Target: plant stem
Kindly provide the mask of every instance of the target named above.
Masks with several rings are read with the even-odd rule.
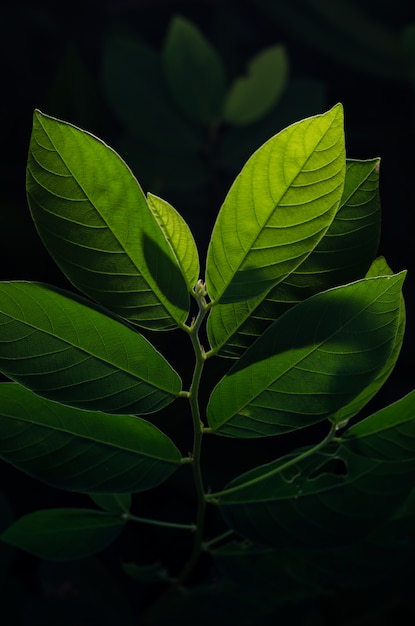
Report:
[[[320,442],[314,446],[306,450],[301,454],[293,457],[270,470],[268,473],[260,475],[248,481],[218,492],[206,495],[206,500],[212,502],[218,502],[220,497],[226,495],[233,493],[271,477],[302,461],[327,446],[335,438],[335,434],[337,429],[335,424],[332,424],[331,428],[327,436]]]
[[[196,530],[195,524],[189,524],[170,522],[165,521],[161,520],[157,520],[136,516],[129,513],[122,514],[123,519],[128,522],[131,521],[151,525],[171,528],[178,529],[194,531]]]
[[[204,426],[200,416],[199,397],[199,391],[201,378],[206,358],[204,348],[200,343],[199,334],[200,327],[206,314],[208,309],[203,296],[198,299],[199,311],[197,317],[191,327],[189,333],[195,353],[195,366],[188,398],[190,405],[193,422],[194,432],[192,458],[192,467],[197,500],[196,529],[194,537],[193,548],[189,558],[176,580],[176,586],[181,585],[186,581],[193,571],[202,551],[203,536],[204,532],[206,507],[206,500],[201,469],[201,455]]]

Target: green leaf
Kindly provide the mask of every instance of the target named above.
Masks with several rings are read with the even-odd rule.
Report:
[[[394,346],[399,323],[402,285],[405,276],[405,272],[393,276],[365,279],[315,295],[293,308],[271,325],[219,382],[211,394],[207,411],[209,424],[213,430],[219,434],[236,437],[254,437],[280,434],[332,418],[338,410],[356,397],[384,368]]]
[[[276,45],[260,52],[249,62],[247,76],[236,79],[227,94],[224,105],[223,116],[226,122],[236,125],[245,125],[255,122],[269,112],[277,103],[285,89],[288,76],[288,61],[285,49],[282,45]]]
[[[103,41],[103,62],[102,67],[103,89],[109,105],[124,129],[163,152],[167,152],[172,155],[183,154],[196,156],[203,144],[203,130],[193,124],[189,124],[179,113],[171,97],[165,78],[160,57],[155,51],[131,34],[112,32]],[[152,166],[157,169],[157,160]]]
[[[384,461],[415,461],[415,391],[412,391],[401,399],[380,410],[348,429],[342,438],[354,452],[368,458]]]
[[[176,398],[181,388],[181,381],[178,375],[160,353],[141,335],[95,308],[86,305],[82,299],[76,300],[61,292],[40,284],[15,281],[0,284],[0,371],[10,378],[49,399],[80,408],[116,413],[146,414],[158,411]]]
[[[117,494],[104,494],[90,493],[89,495],[94,502],[101,508],[106,511],[112,513],[128,513],[130,509],[131,505],[131,494],[127,493]]]
[[[166,80],[171,93],[181,111],[191,119],[205,124],[213,120],[220,110],[225,92],[226,83],[225,70],[220,56],[194,24],[182,17],[177,16],[172,19],[169,27],[164,45],[162,59]]]
[[[197,248],[191,232],[186,222],[174,208],[166,201],[148,192],[147,198],[147,202],[175,256],[179,267],[190,291],[193,289],[199,277],[200,268]]]
[[[189,304],[188,292],[175,257],[149,207],[138,183],[127,166],[117,154],[97,138],[78,128],[35,111],[27,168],[27,193],[32,216],[42,241],[58,265],[70,281],[83,292],[117,314],[146,328],[160,329],[177,327],[187,319]]]
[[[114,499],[118,507],[127,506],[129,493],[147,490],[157,486],[169,477],[180,465],[181,455],[171,440],[153,425],[139,418],[128,415],[112,415],[72,408],[46,400],[15,383],[1,383],[0,388],[0,457],[31,476],[54,487],[83,493],[106,494],[106,508]]]
[[[364,538],[394,513],[405,499],[412,488],[415,477],[415,467],[413,461],[398,461],[387,463],[354,454],[347,444],[324,452],[315,453],[302,461],[296,462],[294,454],[248,472],[229,483],[223,491],[210,497],[219,499],[219,505],[227,523],[238,533],[252,541],[279,549],[299,549],[308,548],[324,550],[347,545]],[[282,470],[287,463],[291,463],[290,472]]]
[[[380,232],[380,205],[378,188],[379,178],[379,158],[365,161],[347,160],[343,194],[338,211],[328,230],[317,246],[292,273],[265,296],[247,302],[218,305],[213,308],[208,319],[208,335],[211,347],[219,352],[220,356],[237,357],[259,337],[273,321],[295,304],[321,291],[362,278],[365,274],[376,253]],[[385,270],[384,275],[391,272]]]
[[[354,399],[349,403],[338,411],[334,417],[335,423],[344,423],[354,416],[375,396],[391,374],[397,362],[402,346],[405,332],[406,318],[405,304],[403,294],[401,296],[399,319],[399,323],[394,345],[390,355],[383,368],[370,384]],[[394,274],[382,256],[374,261],[367,274],[367,277],[371,277],[391,275]]]
[[[342,105],[337,105],[327,113],[303,120],[282,131],[267,142],[250,158],[233,184],[222,206],[216,221],[209,246],[207,259],[206,282],[210,299],[216,302],[225,303],[249,300],[266,292],[292,272],[314,249],[329,227],[336,213],[343,190],[345,163]]]
[[[61,561],[81,559],[103,550],[115,540],[122,531],[124,524],[120,516],[87,509],[47,509],[25,515],[6,529],[0,536],[1,540],[32,554],[44,559]]]
[[[168,581],[169,576],[167,570],[166,571],[158,561],[148,565],[138,565],[132,562],[122,564],[125,573],[135,581],[139,583],[152,584]]]

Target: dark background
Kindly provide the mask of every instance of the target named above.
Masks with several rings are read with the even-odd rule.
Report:
[[[42,246],[30,218],[25,193],[25,167],[34,108],[91,131],[113,147],[117,147],[121,131],[120,125],[107,101],[102,82],[103,43],[108,32],[115,25],[129,30],[156,50],[160,51],[171,17],[181,15],[193,21],[218,50],[225,63],[230,80],[243,72],[252,55],[270,45],[285,45],[290,65],[289,84],[299,80],[309,81],[310,90],[302,93],[303,101],[292,108],[292,122],[304,115],[321,113],[340,101],[344,104],[347,156],[361,159],[381,156],[381,193],[383,224],[379,253],[385,256],[394,271],[409,269],[404,291],[407,305],[407,331],[400,359],[394,372],[370,407],[377,408],[397,399],[414,388],[415,357],[414,350],[414,301],[415,267],[413,247],[415,103],[415,50],[414,19],[407,1],[401,0],[292,0],[285,2],[266,0],[188,0],[111,0],[75,2],[26,1],[3,3],[0,25],[0,63],[2,92],[0,102],[1,137],[0,200],[0,279],[37,280],[68,288],[68,284]],[[235,173],[219,167],[213,186],[167,187],[162,193],[186,218],[203,250],[216,214]],[[0,485],[8,495],[16,516],[50,502],[54,505],[78,502],[76,497],[41,487],[4,464],[0,464]],[[148,186],[147,175],[134,170],[145,191],[158,191]],[[32,563],[24,561],[29,587]],[[177,345],[165,346],[164,353],[176,352]],[[157,169],[157,158],[152,152],[149,163]],[[270,136],[286,124],[281,117],[281,125],[270,131]],[[257,147],[264,141],[259,134]],[[246,159],[241,155],[241,167]]]

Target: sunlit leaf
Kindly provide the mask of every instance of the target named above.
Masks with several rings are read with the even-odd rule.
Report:
[[[180,465],[181,456],[172,441],[153,425],[139,418],[128,415],[112,415],[68,407],[42,398],[14,383],[1,383],[0,388],[0,457],[34,478],[57,488],[94,494],[95,498],[102,497],[96,494],[112,494],[99,501],[99,505],[118,502],[118,508],[127,506],[129,493],[151,489],[166,480]]]
[[[188,317],[189,296],[175,257],[149,207],[140,186],[123,160],[104,143],[88,133],[69,124],[35,111],[27,168],[27,193],[33,219],[45,246],[63,272],[76,287],[115,313],[145,327],[159,329],[176,327]]]
[[[347,160],[343,194],[338,211],[326,234],[306,259],[283,281],[275,287],[265,296],[246,302],[218,305],[213,308],[208,319],[208,334],[211,346],[222,356],[237,357],[259,337],[272,322],[295,304],[319,292],[363,277],[376,254],[380,230],[380,205],[378,188],[379,174],[379,158],[365,161]],[[386,270],[383,274],[391,273]]]
[[[189,290],[193,289],[199,277],[199,260],[197,248],[192,234],[186,222],[181,216],[169,203],[150,193],[147,196],[148,204],[154,215],[167,241],[171,247],[184,278],[188,286]]]
[[[307,119],[292,125],[269,140],[250,158],[233,184],[221,208],[213,230],[207,257],[206,282],[210,299],[216,302],[224,303],[248,300],[265,293],[292,272],[316,246],[331,224],[339,205],[343,188],[345,165],[343,118],[341,105],[337,105],[327,113]]]
[[[219,382],[211,394],[207,411],[209,424],[216,433],[236,437],[253,437],[278,434],[304,427],[325,419],[333,418],[338,410],[356,397],[383,369],[393,349],[400,319],[401,289],[405,272],[393,276],[365,279],[315,295],[291,309],[268,328]]]
[[[0,536],[0,540],[42,558],[52,560],[75,560],[86,557],[103,550],[116,539],[124,527],[124,523],[120,516],[87,509],[71,509],[46,509],[25,515],[10,526]]]
[[[0,284],[0,372],[48,399],[85,409],[105,411],[109,413],[126,413],[143,414],[157,411],[173,401],[181,389],[181,382],[178,375],[164,358],[143,336],[81,300],[76,300],[64,293],[40,284],[16,281]]]
[[[288,61],[285,49],[282,45],[276,45],[260,52],[249,62],[247,69],[247,76],[239,77],[235,80],[226,96],[223,113],[224,120],[230,124],[239,125],[245,125],[256,121],[265,115],[279,100],[286,86],[288,74]]]
[[[225,91],[226,81],[224,65],[220,56],[194,24],[180,16],[174,16],[171,22],[166,37],[162,58],[165,75],[170,91],[176,102],[184,114],[193,120],[208,123],[216,117],[221,106]]]

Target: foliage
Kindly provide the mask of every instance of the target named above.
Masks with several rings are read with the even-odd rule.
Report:
[[[294,123],[272,137],[253,153],[232,185],[217,215],[205,263],[200,264],[196,243],[185,220],[165,199],[143,191],[123,159],[94,135],[36,110],[27,165],[27,193],[32,218],[48,252],[79,294],[40,283],[11,281],[0,284],[0,371],[11,380],[0,385],[0,457],[34,478],[56,488],[88,496],[88,506],[38,510],[7,524],[0,537],[5,547],[13,546],[52,562],[78,561],[104,550],[134,534],[133,525],[187,536],[193,546],[174,572],[165,562],[124,559],[123,572],[141,588],[142,623],[169,623],[176,613],[203,625],[212,619],[212,601],[240,624],[250,624],[253,612],[265,622],[276,614],[284,616],[288,604],[382,580],[392,568],[402,568],[413,555],[415,447],[415,393],[363,419],[363,409],[386,381],[397,361],[404,334],[405,312],[402,290],[405,272],[393,273],[383,257],[376,258],[380,227],[379,160],[346,160],[341,104],[326,112]],[[194,354],[190,385],[154,344],[168,345],[173,330],[190,343]],[[157,489],[187,482],[192,469],[194,486],[191,506],[160,505]],[[242,471],[232,453],[233,446],[255,440],[271,441],[272,459],[247,455]],[[201,455],[219,440],[231,478],[205,473]],[[310,429],[308,443],[280,453],[284,435]],[[245,93],[247,84],[239,84],[226,99],[225,116],[232,117],[238,92]],[[207,111],[194,103],[189,111],[205,120],[222,100],[214,95]],[[155,492],[154,515],[142,514],[140,494]],[[190,414],[186,432],[193,440],[190,454],[185,451],[182,414]],[[145,587],[168,586],[159,600]],[[218,95],[224,92],[219,65],[215,80]],[[204,368],[216,360],[212,386]],[[177,72],[174,54],[169,51],[170,72]],[[200,63],[213,52],[201,45]],[[209,559],[209,568],[200,574],[202,559]],[[185,584],[192,590],[183,596],[178,593]],[[174,29],[167,46],[176,46]],[[126,612],[119,623],[132,623]]]

